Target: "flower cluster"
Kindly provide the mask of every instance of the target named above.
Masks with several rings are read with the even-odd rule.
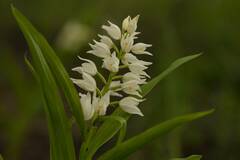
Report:
[[[103,25],[102,29],[106,31],[108,35],[98,35],[101,40],[97,41],[94,40],[94,44],[90,44],[91,50],[86,53],[88,53],[96,56],[102,59],[102,67],[110,72],[107,81],[99,71],[94,62],[90,60],[79,57],[80,60],[85,62],[71,70],[76,71],[82,75],[82,79],[76,79],[72,78],[73,83],[74,83],[82,89],[86,91],[86,93],[79,93],[85,120],[89,120],[95,117],[105,115],[108,107],[118,105],[122,110],[131,114],[136,114],[144,116],[138,107],[139,103],[143,101],[141,94],[141,85],[146,83],[146,79],[151,77],[144,71],[153,63],[141,60],[137,58],[137,55],[153,55],[149,52],[145,50],[152,45],[148,44],[142,43],[134,43],[140,33],[136,31],[139,16],[132,18],[129,16],[122,21],[122,30],[116,25],[108,21],[109,25]],[[99,77],[104,84],[103,88],[100,91],[94,77]],[[111,102],[111,96],[119,97],[119,100]]]

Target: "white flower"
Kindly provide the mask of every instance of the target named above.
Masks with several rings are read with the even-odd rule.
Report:
[[[109,21],[107,22],[111,25],[109,26],[103,25],[102,27],[113,39],[118,40],[121,38],[121,32],[120,28],[116,25],[112,23]]]
[[[123,98],[121,101],[120,99],[119,105],[121,109],[128,113],[132,114],[136,114],[142,116],[143,116],[143,114],[139,108],[136,106],[140,105],[138,104],[144,100],[140,100],[132,97],[127,97]]]
[[[139,97],[143,97],[138,93],[141,92],[141,87],[140,89],[139,82],[136,80],[132,80],[122,83],[122,91],[126,93],[131,95],[135,95]]]
[[[119,63],[120,63],[118,58],[116,57],[116,53],[114,52],[113,51],[112,55],[107,57],[103,59],[103,68],[105,68],[110,71],[113,72],[118,72],[119,68]]]
[[[122,79],[123,82],[127,82],[133,80],[137,81],[139,85],[140,84],[146,84],[146,79],[141,77],[141,76],[135,74],[131,72],[127,72],[129,73],[124,74],[122,78]]]
[[[126,35],[122,37],[121,42],[121,47],[123,51],[123,52],[127,53],[131,51],[129,50],[131,50],[134,43],[134,37],[129,35]]]
[[[85,120],[89,120],[93,117],[94,113],[94,108],[91,102],[91,96],[89,92],[86,94],[80,94],[82,93],[78,94],[82,97],[80,99],[82,110],[83,110],[84,118]]]
[[[104,58],[110,55],[111,53],[109,48],[105,43],[99,42],[98,42],[94,40],[95,44],[94,45],[90,44],[89,45],[91,46],[92,50],[91,50],[86,53],[90,53],[94,55],[99,57]]]
[[[84,72],[89,74],[93,76],[97,74],[97,68],[94,62],[90,60],[82,58],[79,56],[78,57],[79,59],[87,62],[83,63],[82,64],[80,67],[76,67],[71,70],[76,71],[82,74]]]
[[[101,38],[100,41],[101,42],[105,44],[110,48],[108,49],[111,49],[113,45],[113,41],[111,40],[112,39],[107,36],[103,35],[97,35]]]
[[[110,92],[108,92],[101,98],[96,98],[93,100],[93,104],[95,109],[95,111],[97,114],[102,116],[106,114],[107,108],[109,106],[110,102]]]
[[[119,91],[121,90],[121,82],[119,81],[112,81],[110,85],[110,95],[112,96],[121,97],[123,96],[116,91]]]
[[[136,54],[142,54],[153,55],[149,52],[145,51],[147,47],[151,47],[153,45],[141,43],[137,43],[135,44],[134,44],[132,48],[132,52]]]
[[[129,16],[123,20],[122,26],[123,30],[128,32],[129,34],[133,34],[136,30],[137,29],[137,25],[139,17],[139,15],[138,15],[132,19],[131,18],[130,16]]]
[[[137,59],[137,57],[130,53],[126,53],[128,54],[125,54],[122,60],[122,63],[126,65],[128,65],[132,63],[138,64],[142,65],[147,66],[152,64],[152,62],[148,62],[141,60]]]
[[[80,87],[81,88],[87,91],[94,92],[96,91],[96,82],[94,78],[90,75],[86,73],[83,72],[82,75],[83,79],[73,79],[73,78],[71,79],[73,82],[74,83]]]
[[[143,70],[145,70],[149,67],[146,67],[146,66],[134,63],[132,64],[131,64],[128,66],[130,71],[135,74],[148,77],[149,78],[151,77]]]

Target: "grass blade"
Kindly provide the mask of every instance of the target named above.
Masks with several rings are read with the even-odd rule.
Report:
[[[121,160],[128,157],[128,156],[142,147],[148,143],[162,135],[166,134],[167,133],[173,129],[186,123],[203,117],[213,112],[215,110],[210,110],[208,111],[195,113],[182,116],[175,118],[159,124],[134,137],[120,144],[112,149],[108,151],[99,158],[99,160]]]
[[[145,96],[162,80],[164,78],[176,69],[182,65],[198,57],[203,54],[197,54],[193,55],[185,57],[178,59],[171,64],[167,69],[154,78],[146,84],[141,87],[142,91],[142,95]]]
[[[65,113],[63,102],[60,98],[59,91],[57,85],[48,65],[44,57],[41,49],[33,35],[33,34],[27,23],[25,23],[26,19],[19,11],[12,6],[12,12],[19,26],[22,31],[30,49],[33,60],[34,67],[38,75],[37,74],[42,91],[44,99],[45,107],[44,107],[46,114],[48,125],[50,138],[51,158],[53,160],[74,160],[76,159],[75,155],[75,151],[70,127],[69,126],[67,117]]]
[[[25,25],[27,29],[31,34],[35,40],[42,51],[42,54],[45,58],[52,72],[57,80],[59,87],[61,87],[70,107],[71,107],[72,112],[83,135],[85,138],[85,125],[83,115],[77,91],[76,90],[73,85],[67,72],[60,60],[46,40],[33,26],[20,12],[15,9],[17,14],[23,25]]]

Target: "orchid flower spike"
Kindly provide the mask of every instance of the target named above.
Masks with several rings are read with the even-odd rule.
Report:
[[[76,71],[82,75],[82,79],[71,78],[72,82],[82,89],[86,93],[80,93],[80,100],[85,120],[95,120],[98,116],[102,116],[106,115],[109,106],[114,106],[119,107],[124,111],[128,113],[143,116],[143,114],[137,106],[142,102],[141,85],[146,84],[147,79],[150,78],[146,71],[153,62],[150,62],[139,59],[138,55],[153,55],[146,50],[153,45],[138,42],[134,43],[141,32],[137,32],[137,26],[139,15],[133,18],[129,16],[123,20],[121,29],[115,24],[108,21],[109,25],[103,25],[102,29],[106,31],[108,35],[98,35],[99,39],[98,41],[94,40],[94,44],[90,44],[91,50],[86,52],[102,59],[102,65],[97,66],[94,61],[79,57],[80,60],[84,61],[81,65],[71,70]],[[107,71],[108,77],[105,77],[101,72],[103,67]],[[99,78],[103,84],[96,84],[95,76]],[[111,97],[114,96],[114,101],[111,103]],[[97,87],[103,87],[100,89]]]

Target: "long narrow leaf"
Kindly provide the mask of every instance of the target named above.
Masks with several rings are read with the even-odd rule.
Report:
[[[162,80],[164,78],[176,69],[185,63],[190,61],[200,56],[202,54],[196,54],[194,55],[193,55],[185,57],[178,59],[171,64],[165,71],[161,73],[156,77],[154,78],[146,84],[141,87],[142,91],[142,95],[145,96]]]
[[[210,110],[208,111],[195,113],[183,116],[178,117],[159,124],[132,138],[124,142],[119,145],[108,151],[99,158],[99,160],[121,160],[128,157],[128,156],[136,151],[148,143],[157,138],[167,133],[173,129],[186,123],[205,116],[213,112],[215,110]]]
[[[85,136],[85,125],[82,111],[77,91],[76,90],[73,85],[67,72],[60,60],[46,40],[34,27],[18,10],[16,13],[21,21],[23,25],[25,25],[28,29],[28,30],[31,34],[39,46],[42,51],[43,56],[45,57],[46,61],[48,64],[56,79],[58,79],[57,84],[58,82],[59,87],[61,87],[66,98],[71,108],[77,122],[83,135]]]
[[[12,5],[12,12],[17,21],[19,26],[22,31],[30,49],[32,55],[34,66],[38,75],[39,81],[43,94],[45,105],[45,112],[46,112],[49,131],[50,136],[51,160],[75,160],[75,153],[71,131],[68,124],[68,120],[64,110],[64,106],[62,101],[61,101],[58,89],[53,76],[47,63],[43,55],[42,51],[37,42],[34,38],[33,34],[29,28],[29,27],[25,22],[25,17],[16,9]]]

